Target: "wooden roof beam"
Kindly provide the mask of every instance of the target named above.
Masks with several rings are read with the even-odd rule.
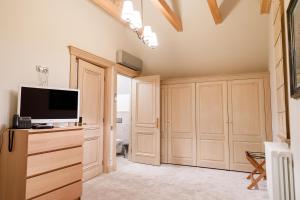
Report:
[[[165,0],[151,0],[151,1],[155,6],[156,7],[162,12],[165,17],[171,24],[176,30],[178,32],[182,32],[183,30],[183,28],[181,20],[178,16],[169,6]]]
[[[270,12],[272,0],[261,0],[261,4],[260,13],[263,14],[269,14]]]
[[[215,24],[219,24],[222,23],[223,19],[219,8],[216,0],[207,0],[210,10],[215,22]]]
[[[118,6],[111,1],[109,0],[92,0],[93,2],[105,11],[110,15],[113,17],[122,24],[125,25],[126,25],[126,23],[121,17],[121,4],[118,4]]]

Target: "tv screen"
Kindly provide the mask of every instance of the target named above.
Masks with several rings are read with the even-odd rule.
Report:
[[[63,122],[78,122],[79,94],[79,90],[66,89],[68,90],[62,89],[40,88],[21,86],[19,93],[19,99],[18,114],[21,116],[28,116],[32,118],[32,123],[40,123]]]

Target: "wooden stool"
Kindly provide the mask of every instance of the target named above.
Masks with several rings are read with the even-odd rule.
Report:
[[[251,180],[251,184],[247,187],[249,189],[258,188],[258,185],[257,185],[262,179],[266,180],[266,172],[264,168],[265,162],[265,154],[261,152],[252,152],[246,151],[246,157],[248,161],[252,164],[255,169],[247,176],[248,177],[246,178]],[[256,174],[260,174],[259,175],[258,177],[253,176]]]

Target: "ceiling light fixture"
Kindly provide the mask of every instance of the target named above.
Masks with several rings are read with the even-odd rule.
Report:
[[[156,33],[153,32],[151,26],[144,26],[143,28],[143,0],[141,0],[141,5],[142,17],[139,11],[135,10],[134,9],[133,2],[130,0],[124,0],[121,17],[124,21],[128,23],[130,28],[134,31],[135,31],[138,36],[139,39],[143,41],[143,43],[150,47],[151,48],[155,48],[158,46],[158,42]]]

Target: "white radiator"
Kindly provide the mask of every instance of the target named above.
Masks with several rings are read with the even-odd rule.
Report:
[[[270,200],[295,200],[294,182],[292,154],[287,144],[283,143],[278,143],[266,142],[265,145],[266,161],[266,165],[267,179],[269,196]]]

